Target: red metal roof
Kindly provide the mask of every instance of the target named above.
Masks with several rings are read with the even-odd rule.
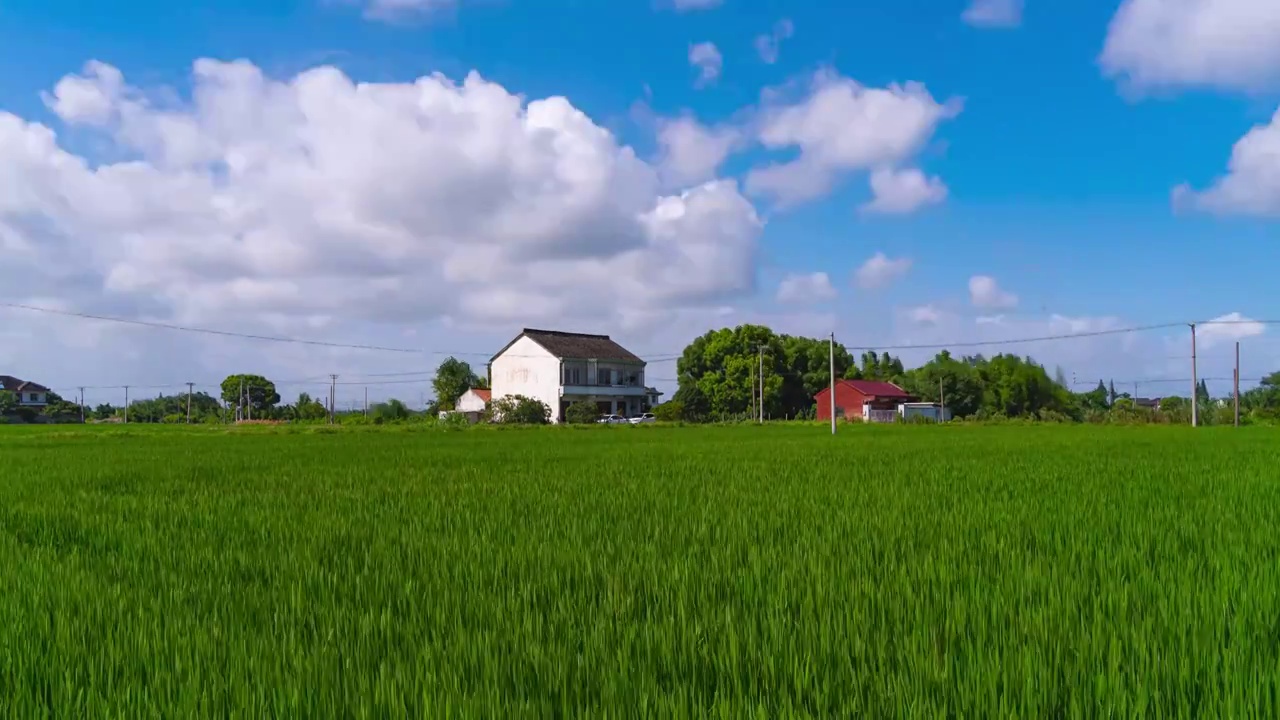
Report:
[[[865,395],[880,397],[909,397],[909,393],[897,385],[890,382],[873,381],[865,380],[843,380],[844,383]]]
[[[895,384],[888,382],[864,380],[848,380],[842,379],[837,382],[867,396],[889,399],[896,398],[908,399],[912,397],[909,393]],[[828,388],[824,388],[819,395],[830,392]]]
[[[472,388],[471,392],[486,402],[489,402],[491,399],[491,389],[486,389]]]

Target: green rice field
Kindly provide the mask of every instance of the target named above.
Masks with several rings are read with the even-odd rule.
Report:
[[[1268,429],[1137,427],[849,427],[834,439],[819,425],[790,426],[595,428],[448,432],[383,428],[288,432],[278,429],[0,428],[0,717],[968,717],[1280,717],[1280,436]]]

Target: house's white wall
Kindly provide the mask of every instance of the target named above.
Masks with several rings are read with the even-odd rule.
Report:
[[[461,412],[483,412],[485,409],[485,400],[471,390],[467,390],[458,400],[456,409]]]
[[[43,405],[47,404],[47,400],[46,393],[42,392],[33,393],[28,391],[14,394],[19,396],[18,400],[20,405]],[[33,395],[35,399],[32,399]]]
[[[490,368],[492,397],[495,401],[511,395],[523,395],[543,402],[551,409],[553,422],[558,415],[560,399],[560,360],[528,337],[521,337],[492,362]]]

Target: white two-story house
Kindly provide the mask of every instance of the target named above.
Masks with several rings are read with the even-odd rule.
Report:
[[[8,375],[0,375],[0,390],[11,392],[16,396],[19,406],[42,408],[48,404],[48,397],[49,389],[36,383],[22,380]]]
[[[531,329],[524,329],[522,333],[509,343],[491,359],[489,366],[492,399],[496,401],[506,396],[521,395],[541,401],[550,408],[553,422],[563,422],[567,406],[582,399],[595,403],[601,414],[616,414],[631,417],[647,411],[657,402],[658,392],[645,385],[645,361],[606,336]]]

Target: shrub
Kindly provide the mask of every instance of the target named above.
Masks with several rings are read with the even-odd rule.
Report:
[[[530,425],[549,424],[552,410],[545,404],[540,401],[520,395],[510,395],[492,402],[489,412],[493,422],[505,424]]]
[[[685,411],[684,404],[680,401],[676,400],[672,400],[657,406],[653,409],[653,413],[658,421],[665,422],[677,422],[685,419]]]
[[[28,424],[36,422],[38,417],[38,413],[34,408],[28,407],[18,407],[15,411],[16,416],[23,422]]]
[[[599,414],[598,408],[594,403],[587,401],[578,401],[569,405],[566,410],[565,417],[567,423],[572,424],[593,424],[597,421]]]

